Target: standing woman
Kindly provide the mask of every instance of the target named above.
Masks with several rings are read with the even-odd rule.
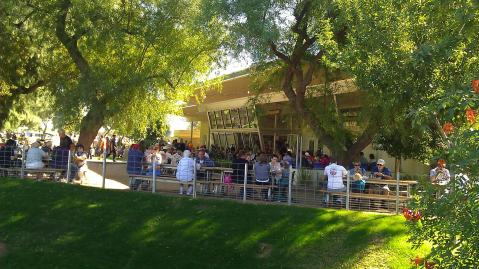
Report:
[[[187,195],[191,195],[193,190],[191,182],[193,180],[194,174],[194,169],[196,169],[196,166],[194,160],[190,157],[191,153],[188,149],[183,152],[183,157],[179,162],[177,168],[176,177],[178,181],[179,179],[180,184],[180,188],[179,193],[181,196],[184,192],[184,185],[187,185],[188,187]]]
[[[268,164],[267,156],[263,153],[261,153],[258,158],[258,162],[256,162],[254,168],[256,180],[256,184],[259,185],[270,185],[270,173],[271,167],[269,163]],[[261,193],[263,201],[264,200],[266,200],[268,194],[267,189],[261,188]]]

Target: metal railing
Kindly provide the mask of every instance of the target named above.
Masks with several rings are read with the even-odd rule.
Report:
[[[411,197],[417,183],[417,180],[407,180],[397,173],[394,180],[384,180],[372,178],[361,178],[362,183],[353,179],[349,173],[343,178],[344,188],[336,190],[327,188],[327,181],[323,170],[303,169],[294,169],[291,165],[282,167],[281,173],[262,170],[256,165],[244,160],[240,160],[210,163],[196,159],[192,159],[196,166],[191,168],[192,177],[190,181],[185,182],[187,187],[192,186],[191,197],[212,197],[233,200],[274,203],[282,203],[351,210],[370,211],[399,212]],[[20,149],[0,151],[0,175],[38,179],[45,178],[57,181],[70,183],[77,175],[79,169],[75,164],[74,153],[68,150],[60,150],[52,151],[44,161],[44,167],[36,169],[28,168],[28,150]],[[178,168],[176,162],[163,160],[159,157],[150,157],[147,162],[143,153],[139,152],[128,156],[127,169],[129,180],[129,189],[137,191],[157,192],[179,194],[180,183],[177,178]],[[104,157],[102,164],[102,188],[105,188],[106,173],[108,165]]]

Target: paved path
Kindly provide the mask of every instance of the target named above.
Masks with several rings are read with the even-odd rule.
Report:
[[[102,176],[99,174],[91,170],[88,170],[86,174],[87,180],[88,181],[82,185],[93,187],[96,187],[101,188],[102,186]],[[105,183],[105,188],[110,189],[127,189],[130,188],[126,185],[115,180],[106,178]]]

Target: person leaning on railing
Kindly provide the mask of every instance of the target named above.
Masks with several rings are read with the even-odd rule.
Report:
[[[258,160],[255,164],[254,169],[256,181],[257,186],[258,185],[270,185],[270,172],[271,168],[268,162],[267,157],[264,153],[261,153],[258,158]],[[267,200],[267,189],[263,188],[261,190],[261,195],[263,200]]]
[[[337,192],[343,192],[345,191],[345,187],[343,182],[343,178],[348,174],[347,170],[342,166],[337,164],[335,158],[331,156],[330,160],[330,164],[329,165],[325,167],[324,174],[327,178],[327,191],[325,198],[325,202],[329,204],[329,193],[332,193],[334,198],[334,193]],[[342,204],[343,203],[342,199],[338,201]]]
[[[183,158],[178,162],[176,177],[180,184],[179,194],[181,195],[184,194],[184,185],[188,186],[187,195],[191,195],[192,193],[193,187],[191,182],[193,181],[194,175],[194,169],[196,169],[196,166],[194,160],[190,157],[191,153],[188,149],[183,152]]]

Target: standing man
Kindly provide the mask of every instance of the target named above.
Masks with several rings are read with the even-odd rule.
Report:
[[[324,174],[327,178],[327,191],[325,199],[325,203],[329,203],[329,193],[333,193],[333,200],[334,198],[334,193],[337,192],[344,192],[346,188],[345,187],[343,182],[343,178],[347,175],[348,171],[342,166],[337,164],[336,158],[332,157],[330,159],[330,163],[329,165],[325,167]],[[338,202],[342,203],[342,199]]]
[[[113,162],[116,162],[117,150],[117,141],[116,134],[113,134],[113,135],[110,142],[110,153],[112,154],[112,158]]]
[[[60,129],[58,132],[60,139],[60,143],[59,147],[62,148],[70,149],[73,144],[73,143],[70,137],[66,135],[65,131],[64,129]]]

